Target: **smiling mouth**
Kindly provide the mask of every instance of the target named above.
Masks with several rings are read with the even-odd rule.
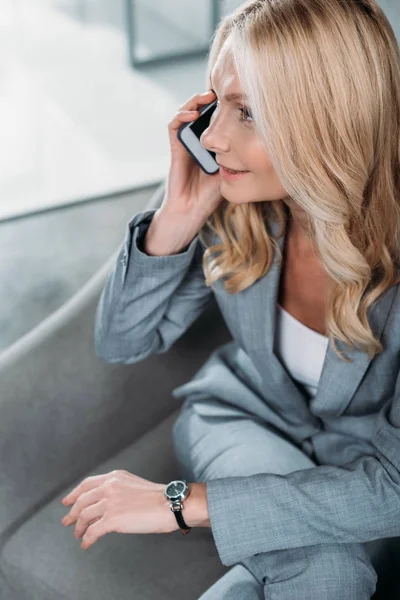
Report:
[[[228,181],[240,180],[247,174],[249,174],[249,171],[239,171],[233,172],[229,170],[224,167],[220,166],[220,173],[222,178]]]
[[[238,170],[230,169],[226,167],[222,166],[224,165],[218,165],[226,171],[234,174],[237,173],[246,173],[250,171],[244,170]]]

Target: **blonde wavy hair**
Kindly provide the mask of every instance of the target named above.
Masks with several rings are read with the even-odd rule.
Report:
[[[271,163],[288,195],[306,211],[310,231],[309,238],[324,268],[334,281],[327,299],[326,327],[336,353],[344,361],[351,362],[336,349],[334,337],[373,356],[383,350],[381,342],[375,339],[367,318],[367,309],[384,292],[399,281],[400,235],[400,51],[394,32],[386,16],[374,0],[251,0],[244,3],[221,20],[213,36],[208,58],[206,89],[211,87],[210,74],[227,37],[232,36],[232,56],[242,90],[247,96],[255,127]],[[270,270],[275,250],[282,262],[282,254],[276,240],[283,234],[288,214],[287,208],[282,200],[233,204],[224,199],[198,233],[206,247],[203,258],[203,268],[208,286],[221,277],[225,277],[224,289],[232,294],[244,290]],[[223,243],[207,246],[207,229],[214,231]],[[271,219],[279,222],[276,238],[267,229]]]

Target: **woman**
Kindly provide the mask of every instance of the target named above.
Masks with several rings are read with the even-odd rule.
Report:
[[[372,542],[400,536],[400,183],[400,53],[393,29],[374,0],[255,0],[246,2],[220,22],[212,42],[207,75],[208,93],[191,97],[169,124],[172,158],[166,193],[161,208],[137,213],[130,222],[121,254],[103,290],[96,317],[96,353],[109,362],[134,363],[156,352],[166,352],[215,296],[234,340],[215,350],[191,381],[173,391],[174,397],[187,397],[173,430],[176,455],[190,489],[181,513],[187,527],[210,527],[222,563],[233,568],[201,595],[202,600],[274,598],[363,600],[373,596],[378,576],[368,551]],[[86,547],[110,530],[132,533],[168,532],[180,529],[164,495],[165,484],[149,482],[125,471],[88,478],[67,496],[66,504],[74,504],[67,520],[86,541]],[[222,167],[218,175],[206,176],[176,140],[177,127],[196,116],[198,107],[217,98],[219,104],[201,141]],[[244,172],[231,178],[223,167]]]

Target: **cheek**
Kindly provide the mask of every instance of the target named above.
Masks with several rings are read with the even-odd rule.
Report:
[[[283,187],[264,149],[258,144],[248,150],[246,164],[247,168],[253,173],[254,192],[257,188],[261,194],[260,198],[264,196],[267,188],[271,197],[267,199],[274,199],[281,198],[286,195],[286,191]]]
[[[274,177],[275,172],[270,162],[266,160],[265,156],[255,155],[248,155],[248,159],[246,163],[248,166],[247,168],[253,172],[257,176],[261,178],[270,178]]]
[[[243,164],[246,164],[247,168],[256,174],[261,175],[267,176],[273,174],[273,168],[269,159],[259,141],[257,140],[245,145],[243,148],[243,152],[244,160]]]

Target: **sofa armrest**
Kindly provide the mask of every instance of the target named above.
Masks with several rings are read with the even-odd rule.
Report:
[[[172,397],[171,390],[191,378],[215,347],[231,339],[215,301],[185,333],[167,353],[150,356],[135,364],[108,364],[96,356],[94,349],[94,334],[95,312],[103,286],[118,253],[119,249],[76,295],[39,325],[0,355],[0,543],[4,542],[21,523],[80,477],[128,445],[179,407],[180,401]]]

